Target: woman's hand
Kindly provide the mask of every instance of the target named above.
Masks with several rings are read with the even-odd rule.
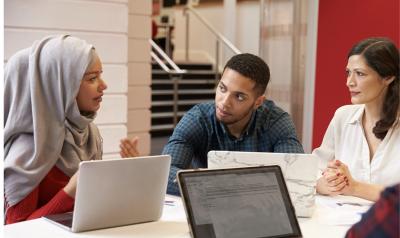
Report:
[[[338,195],[343,193],[343,189],[347,186],[347,182],[346,177],[339,173],[335,171],[329,170],[325,170],[322,177],[317,181],[317,192],[324,195],[332,195],[330,196]]]
[[[79,171],[79,169],[70,179],[68,183],[64,188],[64,190],[70,197],[75,198],[77,184],[77,180]]]
[[[338,172],[339,173],[346,177],[347,184],[348,185],[343,188],[342,193],[344,195],[354,196],[355,194],[356,189],[358,185],[358,181],[354,180],[349,170],[347,165],[338,160],[335,160],[328,163],[328,168],[332,169],[336,169]]]
[[[317,182],[317,192],[321,194],[334,196],[335,195],[344,194],[344,189],[346,189],[349,184],[349,181],[348,174],[343,172],[343,168],[339,166],[338,162],[340,163],[340,161],[334,160],[336,161],[331,161],[328,163],[328,167],[323,171],[322,175],[323,175]]]
[[[137,148],[138,141],[138,137],[135,137],[131,139],[127,138],[121,139],[120,144],[120,156],[123,158],[131,157],[135,157],[139,156],[139,152]]]

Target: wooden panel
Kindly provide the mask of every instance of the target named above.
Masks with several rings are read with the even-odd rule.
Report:
[[[120,139],[125,138],[127,135],[127,130],[125,126],[121,125],[99,125],[98,127],[100,131],[101,135],[103,139],[103,153],[119,153],[119,149]]]
[[[129,46],[128,49],[128,62],[150,62],[150,44],[147,39],[134,39],[130,38],[128,41]]]
[[[129,121],[128,119],[127,129],[129,133],[140,132],[146,132],[150,130],[151,126],[151,114],[150,110],[144,109],[142,110],[130,110],[128,111],[128,115]]]
[[[115,93],[127,93],[128,82],[128,78],[127,73],[128,70],[126,65],[110,65],[104,64],[103,67],[103,72],[102,76],[103,78],[106,82],[108,87],[106,91],[105,92],[106,94]]]
[[[95,120],[96,125],[97,124],[103,124],[122,123],[126,123],[127,121],[127,97],[124,95],[105,95],[101,104],[101,107]]]
[[[130,138],[134,138],[132,137],[137,136],[139,137],[138,148],[140,155],[150,155],[150,144],[151,137],[149,133],[129,133],[128,136]]]
[[[139,87],[129,87],[128,90],[128,109],[147,109],[151,107],[151,88],[147,86],[143,86]]]
[[[148,0],[129,0],[128,7],[129,5],[129,13],[135,14],[146,15],[151,15],[152,13],[152,1]]]
[[[41,39],[47,35],[64,34],[70,34],[85,40],[95,46],[103,63],[127,63],[128,39],[126,35],[109,34],[101,33],[86,32],[46,30],[22,29],[15,29],[6,27],[4,37],[4,57],[7,59],[16,52],[21,49],[29,47],[33,44],[34,41]],[[110,44],[117,46],[110,49]]]
[[[151,64],[149,63],[129,63],[128,66],[128,75],[129,79],[128,82],[130,86],[136,86],[141,85],[150,86],[151,84]]]
[[[129,37],[136,38],[140,38],[147,39],[151,38],[152,31],[151,18],[150,16],[138,15],[129,15],[129,25],[128,23],[129,28],[128,33]]]
[[[5,2],[4,7],[4,22],[5,26],[41,28],[60,29],[74,29],[104,32],[118,32],[125,33],[128,25],[128,6],[124,4],[118,4],[106,2],[83,1],[61,0],[56,1],[52,0],[37,0],[33,1],[19,0],[10,0]]]

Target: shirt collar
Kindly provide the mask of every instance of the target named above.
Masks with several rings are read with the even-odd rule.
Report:
[[[255,127],[255,125],[256,111],[253,111],[250,119],[248,124],[247,125],[246,129],[244,130],[240,138],[237,138],[237,140],[242,140],[244,135],[245,136],[246,136],[250,134]],[[231,136],[226,125],[221,122],[218,121],[218,122],[220,125],[224,134],[229,134],[227,135]]]
[[[362,106],[358,108],[358,109],[354,114],[353,116],[348,119],[347,123],[349,124],[362,123],[362,118],[364,111],[364,105],[362,105]]]

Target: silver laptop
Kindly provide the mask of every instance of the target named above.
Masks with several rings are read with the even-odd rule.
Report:
[[[301,237],[301,232],[280,167],[276,166],[267,166],[232,168],[228,169],[182,170],[178,172],[177,177],[192,237],[197,238],[236,238],[279,237],[283,238],[296,237]]]
[[[74,212],[46,216],[45,218],[74,232],[78,232],[126,225],[153,221],[157,220],[161,217],[164,203],[171,159],[169,155],[164,155],[160,156],[149,156],[132,158],[89,161],[80,162],[74,209]]]
[[[315,209],[315,205],[316,185],[318,169],[318,158],[311,154],[300,154],[278,153],[254,152],[221,151],[210,151],[208,154],[208,168],[218,168],[241,167],[249,166],[272,165],[277,165],[281,167],[290,195],[296,211],[297,216],[302,217],[311,217]]]

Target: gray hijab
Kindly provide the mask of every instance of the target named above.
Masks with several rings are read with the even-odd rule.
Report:
[[[96,115],[95,113],[84,116],[80,113],[76,100],[82,78],[90,64],[94,53],[93,46],[80,39],[65,35],[60,36],[50,36],[36,42],[29,48],[19,51],[9,59],[4,71],[4,184],[5,200],[8,207],[15,205],[27,196],[39,184],[52,168],[56,166],[67,175],[71,176],[77,171],[79,162],[84,160],[101,159],[102,150],[101,139],[98,129],[92,122]]]

